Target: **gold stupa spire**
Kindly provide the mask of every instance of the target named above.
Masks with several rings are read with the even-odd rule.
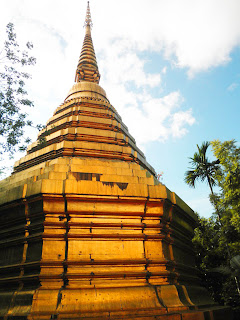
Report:
[[[76,82],[85,81],[93,82],[98,84],[100,79],[100,75],[98,69],[95,53],[92,41],[91,32],[92,23],[90,10],[89,1],[88,2],[86,16],[84,26],[86,29],[85,37],[83,43],[82,49],[79,60],[76,72],[75,80]]]
[[[86,16],[84,25],[85,27],[89,26],[92,27],[92,24],[91,15],[89,1],[88,2]]]

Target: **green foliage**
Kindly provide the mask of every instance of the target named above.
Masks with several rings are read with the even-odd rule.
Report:
[[[30,142],[30,139],[26,138],[24,140],[24,129],[28,126],[32,126],[32,122],[27,118],[27,114],[24,110],[25,107],[33,107],[33,102],[27,98],[27,92],[25,88],[25,80],[31,76],[25,71],[27,66],[34,65],[36,61],[32,56],[29,56],[29,52],[33,47],[31,43],[27,42],[25,50],[21,50],[17,41],[13,23],[9,23],[6,28],[7,39],[1,52],[0,59],[0,137],[0,157],[3,153],[7,153],[11,156],[17,150],[25,150],[25,144]]]
[[[38,137],[38,144],[39,148],[42,148],[47,146],[47,141],[46,137],[54,131],[55,127],[56,126],[52,125],[51,126],[48,130],[47,127],[42,125],[38,125],[38,127],[40,131],[40,133]]]
[[[212,269],[211,272],[216,272],[220,273],[224,275],[227,275],[231,277],[238,277],[240,274],[240,255],[236,255],[238,256],[234,256],[230,261],[230,265],[228,267],[227,265],[225,266],[222,265],[222,266],[215,268]]]
[[[219,170],[215,176],[215,178],[220,189],[220,192],[217,196],[215,200],[216,201],[221,214],[222,221],[226,232],[235,233],[240,233],[240,214],[239,216],[240,208],[240,148],[236,144],[235,140],[227,141],[222,143],[218,140],[210,142],[213,148],[214,155],[219,159],[221,166],[221,170]],[[233,244],[231,240],[231,250],[234,252],[240,252],[240,243],[234,243]]]
[[[197,268],[201,271],[201,276],[202,280],[205,284],[212,296],[215,301],[222,304],[224,303],[224,301],[221,294],[222,290],[222,276],[217,275],[208,273],[208,270],[219,266],[225,263],[227,258],[227,254],[225,246],[224,241],[220,232],[221,227],[219,221],[213,217],[209,219],[199,218],[199,226],[195,230],[195,234],[193,239],[193,243],[195,248],[196,256],[196,264]]]
[[[236,282],[234,277],[239,273],[239,269],[234,264],[234,268],[229,261],[225,235],[222,231],[222,227],[218,220],[214,215],[211,218],[207,219],[199,217],[199,226],[195,230],[195,234],[193,239],[196,255],[196,264],[201,273],[202,282],[206,284],[205,285],[215,301],[220,304],[227,304],[235,308],[240,307],[240,297],[237,291]],[[235,261],[235,257],[230,260]]]
[[[239,258],[240,246],[240,219],[239,215],[240,209],[240,148],[238,148],[234,140],[222,142],[216,140],[211,142],[214,155],[217,159],[211,163],[216,165],[216,169],[210,171],[212,180],[209,184],[211,191],[211,196],[210,198],[214,205],[216,210],[210,219],[199,218],[199,227],[195,229],[195,235],[193,241],[197,255],[196,260],[197,267],[202,271],[202,278],[215,301],[221,304],[228,304],[235,308],[240,308],[239,272],[240,256]],[[211,183],[218,186],[219,193],[213,193]],[[206,147],[198,148],[199,152],[206,151]],[[203,145],[208,147],[209,143]],[[193,159],[197,159],[194,155]],[[204,156],[200,159],[204,160]]]

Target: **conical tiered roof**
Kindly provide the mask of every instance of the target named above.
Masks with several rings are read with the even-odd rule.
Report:
[[[81,53],[76,72],[75,83],[71,89],[62,105],[56,109],[53,116],[47,123],[46,128],[41,131],[36,142],[30,145],[27,150],[27,155],[15,163],[14,171],[18,172],[48,160],[63,156],[79,157],[80,156],[128,161],[137,163],[148,170],[151,174],[155,175],[155,171],[147,162],[143,153],[136,145],[136,141],[130,134],[127,127],[123,122],[116,110],[110,103],[104,90],[98,85],[100,77],[91,36],[91,20],[89,2],[87,12],[85,23],[86,32]]]
[[[100,78],[94,49],[91,36],[91,29],[92,23],[90,11],[89,2],[88,3],[88,4],[85,22],[86,32],[80,57],[79,60],[76,72],[75,82],[85,81],[90,81],[95,83],[99,83]]]

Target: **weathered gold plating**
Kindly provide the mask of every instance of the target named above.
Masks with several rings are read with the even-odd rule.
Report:
[[[76,82],[64,102],[49,120],[46,128],[38,135],[45,138],[43,145],[38,141],[30,145],[25,156],[15,163],[14,173],[0,183],[0,319],[29,319],[33,320],[56,319],[159,319],[163,320],[204,319],[204,315],[209,319],[217,320],[222,318],[231,319],[228,308],[217,309],[202,286],[194,265],[194,256],[191,240],[197,219],[192,210],[174,193],[157,181],[154,170],[148,163],[115,109],[109,102],[104,91],[98,84],[100,79],[90,32],[91,22],[89,4],[86,21],[86,34],[76,73]]]

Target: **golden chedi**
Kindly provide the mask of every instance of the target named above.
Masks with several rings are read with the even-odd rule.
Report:
[[[11,176],[0,182],[0,229],[0,319],[140,319],[167,319],[171,320],[190,319],[230,319],[227,308],[216,307],[198,278],[198,273],[194,266],[194,255],[191,240],[197,219],[193,212],[176,194],[171,192],[156,179],[155,171],[148,163],[115,109],[108,100],[105,91],[98,85],[100,77],[91,36],[91,20],[89,4],[85,23],[86,33],[76,73],[75,83],[63,103],[49,120],[45,129],[41,131],[37,141],[30,145],[25,156],[15,163],[14,171]]]

